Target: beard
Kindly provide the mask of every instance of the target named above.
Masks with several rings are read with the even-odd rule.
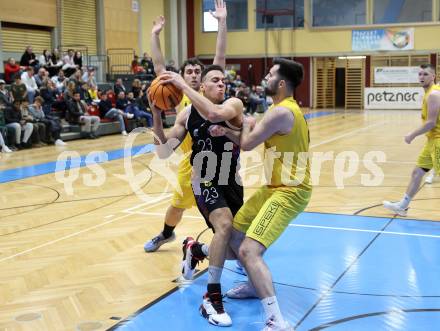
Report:
[[[268,86],[266,86],[264,90],[266,95],[268,96],[272,96],[276,95],[276,93],[275,89],[272,88]]]

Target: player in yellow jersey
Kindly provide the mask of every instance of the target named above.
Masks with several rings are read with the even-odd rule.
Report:
[[[244,266],[250,281],[230,290],[225,294],[230,298],[240,298],[259,297],[263,306],[266,317],[265,331],[274,330],[294,330],[281,314],[275,294],[270,271],[263,259],[263,255],[284,231],[290,222],[298,216],[306,207],[311,197],[312,187],[310,181],[310,165],[308,156],[309,144],[309,133],[307,123],[297,103],[292,96],[294,90],[303,80],[303,68],[301,64],[287,59],[276,59],[267,77],[266,94],[272,97],[274,102],[259,123],[255,124],[255,120],[251,117],[245,119],[241,134],[227,128],[216,126],[210,127],[211,135],[225,135],[241,146],[242,150],[251,150],[264,142],[266,154],[277,153],[265,158],[265,170],[267,185],[262,187],[250,197],[234,217],[232,237],[229,246]],[[204,256],[194,256],[196,260]]]
[[[440,104],[440,86],[435,84],[435,77],[436,75],[434,66],[430,64],[426,64],[420,66],[419,75],[419,81],[425,91],[423,99],[421,116],[423,123],[420,127],[405,136],[404,141],[409,144],[417,137],[423,134],[428,138],[418,158],[417,164],[412,173],[412,176],[406,192],[402,199],[398,202],[383,201],[383,206],[400,216],[406,217],[408,207],[411,201],[414,197],[419,189],[423,176],[431,170],[438,174],[440,171],[440,120],[439,116]]]
[[[195,201],[191,186],[191,176],[192,170],[189,159],[192,149],[192,143],[190,135],[188,133],[180,146],[182,151],[186,156],[179,165],[178,174],[178,181],[182,194],[176,190],[173,193],[173,197],[170,205],[166,212],[164,223],[164,227],[161,233],[145,243],[144,248],[145,252],[154,252],[163,244],[175,240],[174,229],[181,220],[185,210],[195,206]],[[215,0],[215,11],[210,14],[219,21],[219,26],[217,38],[216,51],[213,64],[219,65],[224,69],[226,64],[225,58],[226,44],[226,18],[227,14],[226,7],[223,0]],[[154,65],[155,72],[158,76],[162,74],[166,71],[165,62],[161,50],[159,36],[165,24],[165,18],[161,15],[153,24],[151,40],[151,53]],[[180,69],[180,73],[188,85],[194,90],[199,91],[201,83],[201,75],[203,68],[203,64],[196,58],[190,58],[183,63]],[[188,107],[192,103],[185,94],[180,104],[176,109],[178,113]]]

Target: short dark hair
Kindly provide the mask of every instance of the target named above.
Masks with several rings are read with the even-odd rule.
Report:
[[[433,71],[434,72],[436,71],[435,66],[429,63],[427,63],[420,65],[420,68],[423,69],[429,69]]]
[[[210,71],[221,71],[223,74],[224,70],[223,67],[219,65],[207,65],[203,70],[201,76],[202,82],[205,77]]]
[[[301,84],[304,75],[303,66],[301,63],[295,61],[282,58],[275,58],[273,61],[273,65],[279,65],[278,73],[280,77],[284,80],[286,80],[289,86],[292,90]]]
[[[185,67],[189,65],[194,65],[192,66],[198,65],[200,66],[202,70],[204,70],[204,66],[203,64],[198,58],[194,57],[192,58],[190,58],[185,61],[184,61],[179,70],[179,71],[182,77],[184,75]]]

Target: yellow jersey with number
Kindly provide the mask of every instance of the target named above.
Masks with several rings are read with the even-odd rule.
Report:
[[[278,103],[271,106],[267,111],[277,111],[276,108],[282,107],[290,110],[294,117],[294,124],[290,132],[282,135],[276,134],[265,141],[265,173],[267,182],[269,187],[301,188],[307,190],[311,190],[310,175],[310,161],[308,155],[310,140],[308,126],[305,118],[297,103],[291,96]]]
[[[440,86],[435,84],[433,84],[426,92],[423,98],[422,109],[422,119],[424,123],[427,121],[428,117],[428,101],[427,103],[428,98],[432,91],[440,91]],[[430,139],[435,139],[440,138],[440,116],[438,116],[437,119],[436,126],[425,134]]]
[[[192,150],[192,141],[191,136],[187,133],[183,141],[180,146],[180,147],[185,155],[186,154],[190,155]],[[191,100],[184,94],[182,99],[180,103],[176,108],[177,113],[181,112],[183,110],[188,106],[191,104]]]

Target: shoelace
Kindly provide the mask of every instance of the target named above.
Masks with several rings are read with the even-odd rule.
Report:
[[[152,241],[155,245],[161,241],[161,236],[159,235],[155,237],[152,239]]]
[[[225,312],[224,309],[223,305],[222,296],[220,293],[213,293],[209,295],[209,299],[213,307],[216,311],[217,313],[222,314]]]

